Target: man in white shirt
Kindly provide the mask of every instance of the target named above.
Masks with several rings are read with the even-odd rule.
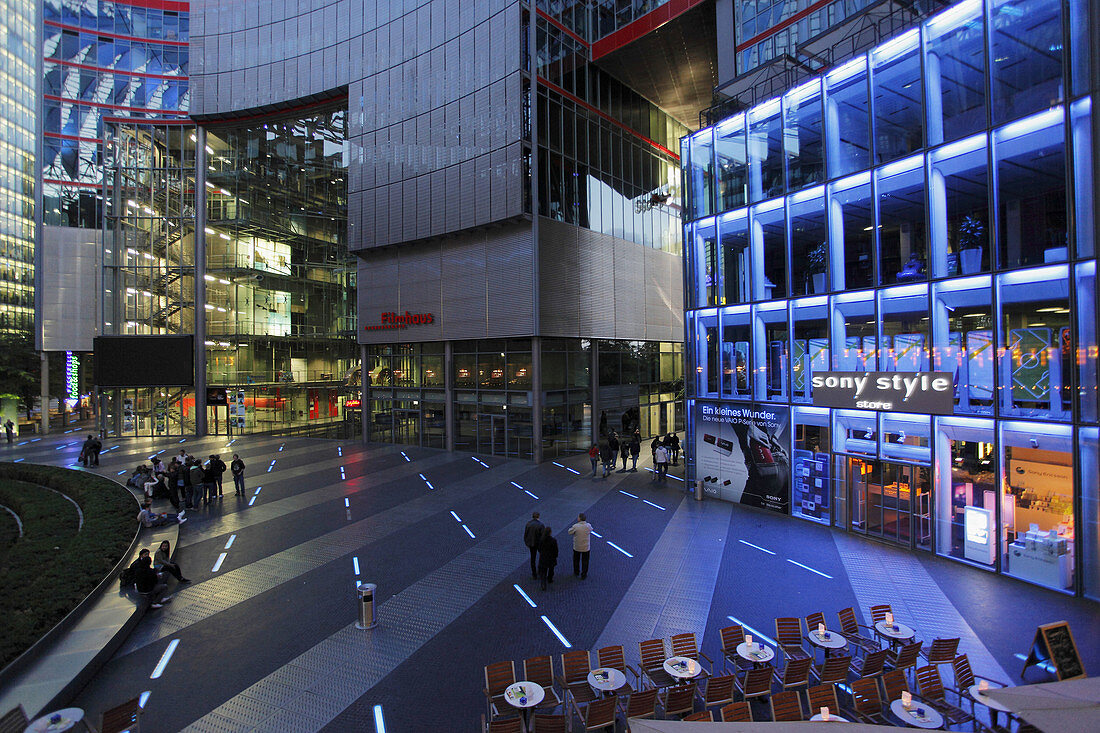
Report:
[[[586,520],[585,514],[581,512],[576,523],[570,527],[568,531],[573,537],[573,563],[574,575],[586,579],[589,565],[590,541],[592,526]]]

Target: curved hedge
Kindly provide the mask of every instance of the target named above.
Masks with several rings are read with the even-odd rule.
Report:
[[[136,516],[139,508],[133,495],[122,486],[98,475],[50,466],[0,463],[0,502],[19,513],[24,525],[24,537],[0,549],[0,668],[6,666],[61,620],[110,573],[128,550],[137,531]],[[77,531],[76,509],[56,493],[42,490],[43,485],[68,495],[79,505],[84,516],[83,530]]]

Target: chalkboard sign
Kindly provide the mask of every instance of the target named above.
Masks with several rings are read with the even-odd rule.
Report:
[[[1087,677],[1068,623],[1063,621],[1039,626],[1036,632],[1031,651],[1025,661],[1024,671],[1031,665],[1049,661],[1054,667],[1059,680],[1082,678]]]

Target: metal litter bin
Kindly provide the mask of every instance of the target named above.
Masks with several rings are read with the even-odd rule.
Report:
[[[695,492],[695,499],[698,501],[702,501],[704,498],[704,481],[700,479],[696,481]]]
[[[377,621],[375,603],[375,593],[377,588],[376,584],[370,583],[357,584],[357,590],[359,605],[359,612],[356,627],[360,629],[372,629],[377,626]]]

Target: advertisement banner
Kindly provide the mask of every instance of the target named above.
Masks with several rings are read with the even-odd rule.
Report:
[[[789,456],[791,433],[789,409],[785,406],[757,406],[741,403],[696,401],[694,411],[696,430],[696,480],[703,479],[705,495],[728,501],[788,513],[790,501],[791,467]]]

